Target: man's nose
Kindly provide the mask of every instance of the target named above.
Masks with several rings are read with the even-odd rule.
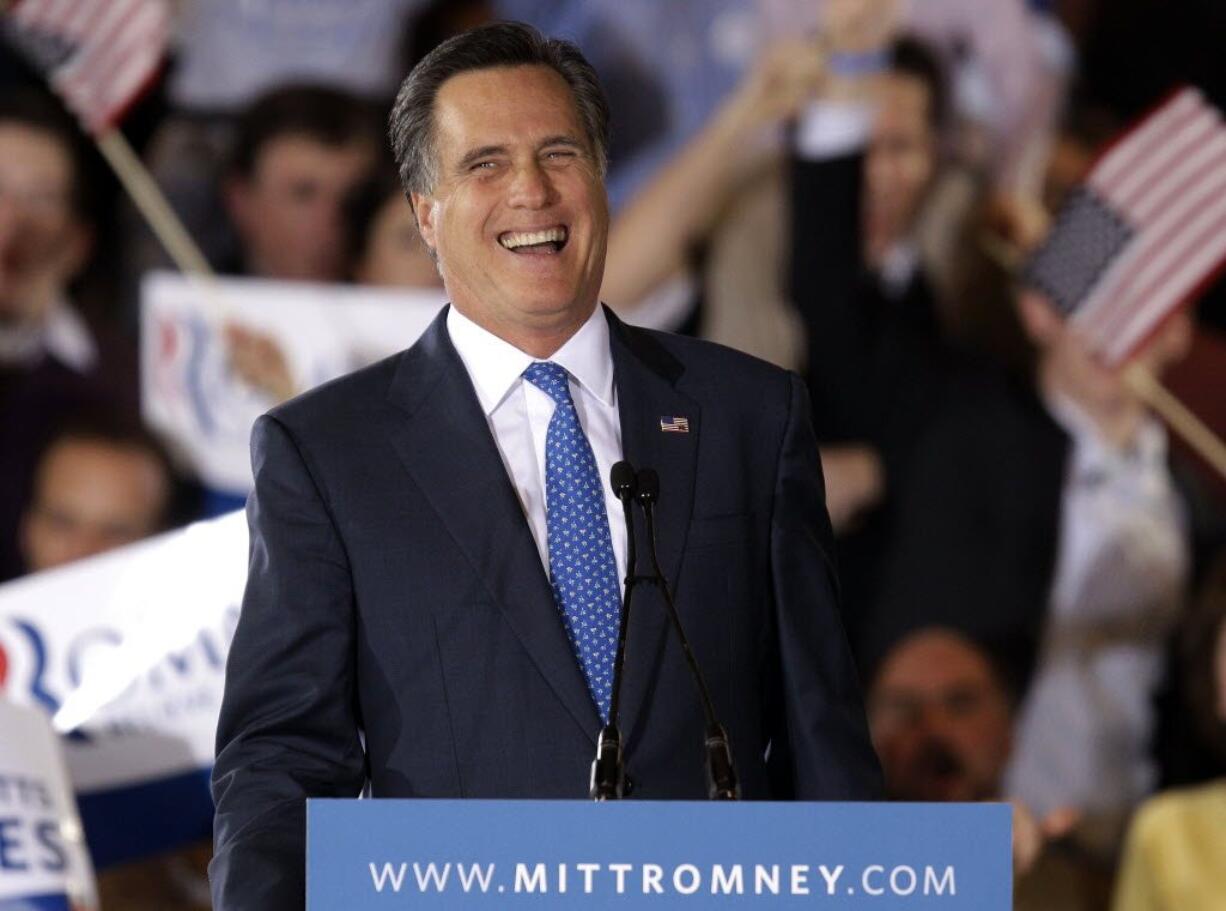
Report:
[[[534,161],[517,167],[511,184],[508,202],[510,206],[536,209],[543,208],[552,203],[554,196],[554,189],[549,176],[538,162]]]

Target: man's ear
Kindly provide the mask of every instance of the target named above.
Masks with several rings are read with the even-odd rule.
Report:
[[[435,201],[433,197],[419,192],[411,192],[409,198],[423,242],[432,255],[436,255]]]

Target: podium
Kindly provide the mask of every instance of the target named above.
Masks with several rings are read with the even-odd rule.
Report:
[[[827,803],[486,800],[313,800],[307,803],[307,911],[413,908],[640,909],[734,907],[852,909],[934,908],[943,911],[1008,911],[1012,905],[1011,808],[1004,804]]]

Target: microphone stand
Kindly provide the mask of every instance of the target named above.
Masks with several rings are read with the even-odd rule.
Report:
[[[598,734],[596,755],[591,765],[589,795],[592,800],[599,801],[623,799],[625,790],[625,772],[624,753],[619,723],[621,686],[631,602],[634,585],[641,580],[635,574],[637,562],[632,510],[637,487],[637,477],[633,468],[627,461],[621,460],[612,467],[610,478],[612,488],[622,503],[627,530],[628,554],[624,592],[615,657],[609,719]]]
[[[717,718],[707,685],[684,630],[667,581],[661,569],[658,556],[654,515],[654,505],[659,495],[659,477],[653,469],[643,469],[638,472],[636,498],[644,513],[650,554],[655,583],[661,590],[668,614],[681,645],[692,676],[698,688],[706,722],[705,749],[709,800],[736,800],[740,798],[740,789],[734,766],[727,732]]]

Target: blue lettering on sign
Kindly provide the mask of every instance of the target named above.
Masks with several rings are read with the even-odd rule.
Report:
[[[35,837],[40,846],[45,850],[46,854],[41,856],[41,866],[43,870],[50,872],[60,872],[66,869],[68,862],[67,854],[60,842],[60,826],[55,820],[45,820],[35,824]]]
[[[14,817],[0,818],[0,870],[21,872],[29,869],[29,864],[20,857],[19,852],[23,846],[18,833],[22,823],[21,819]]]

